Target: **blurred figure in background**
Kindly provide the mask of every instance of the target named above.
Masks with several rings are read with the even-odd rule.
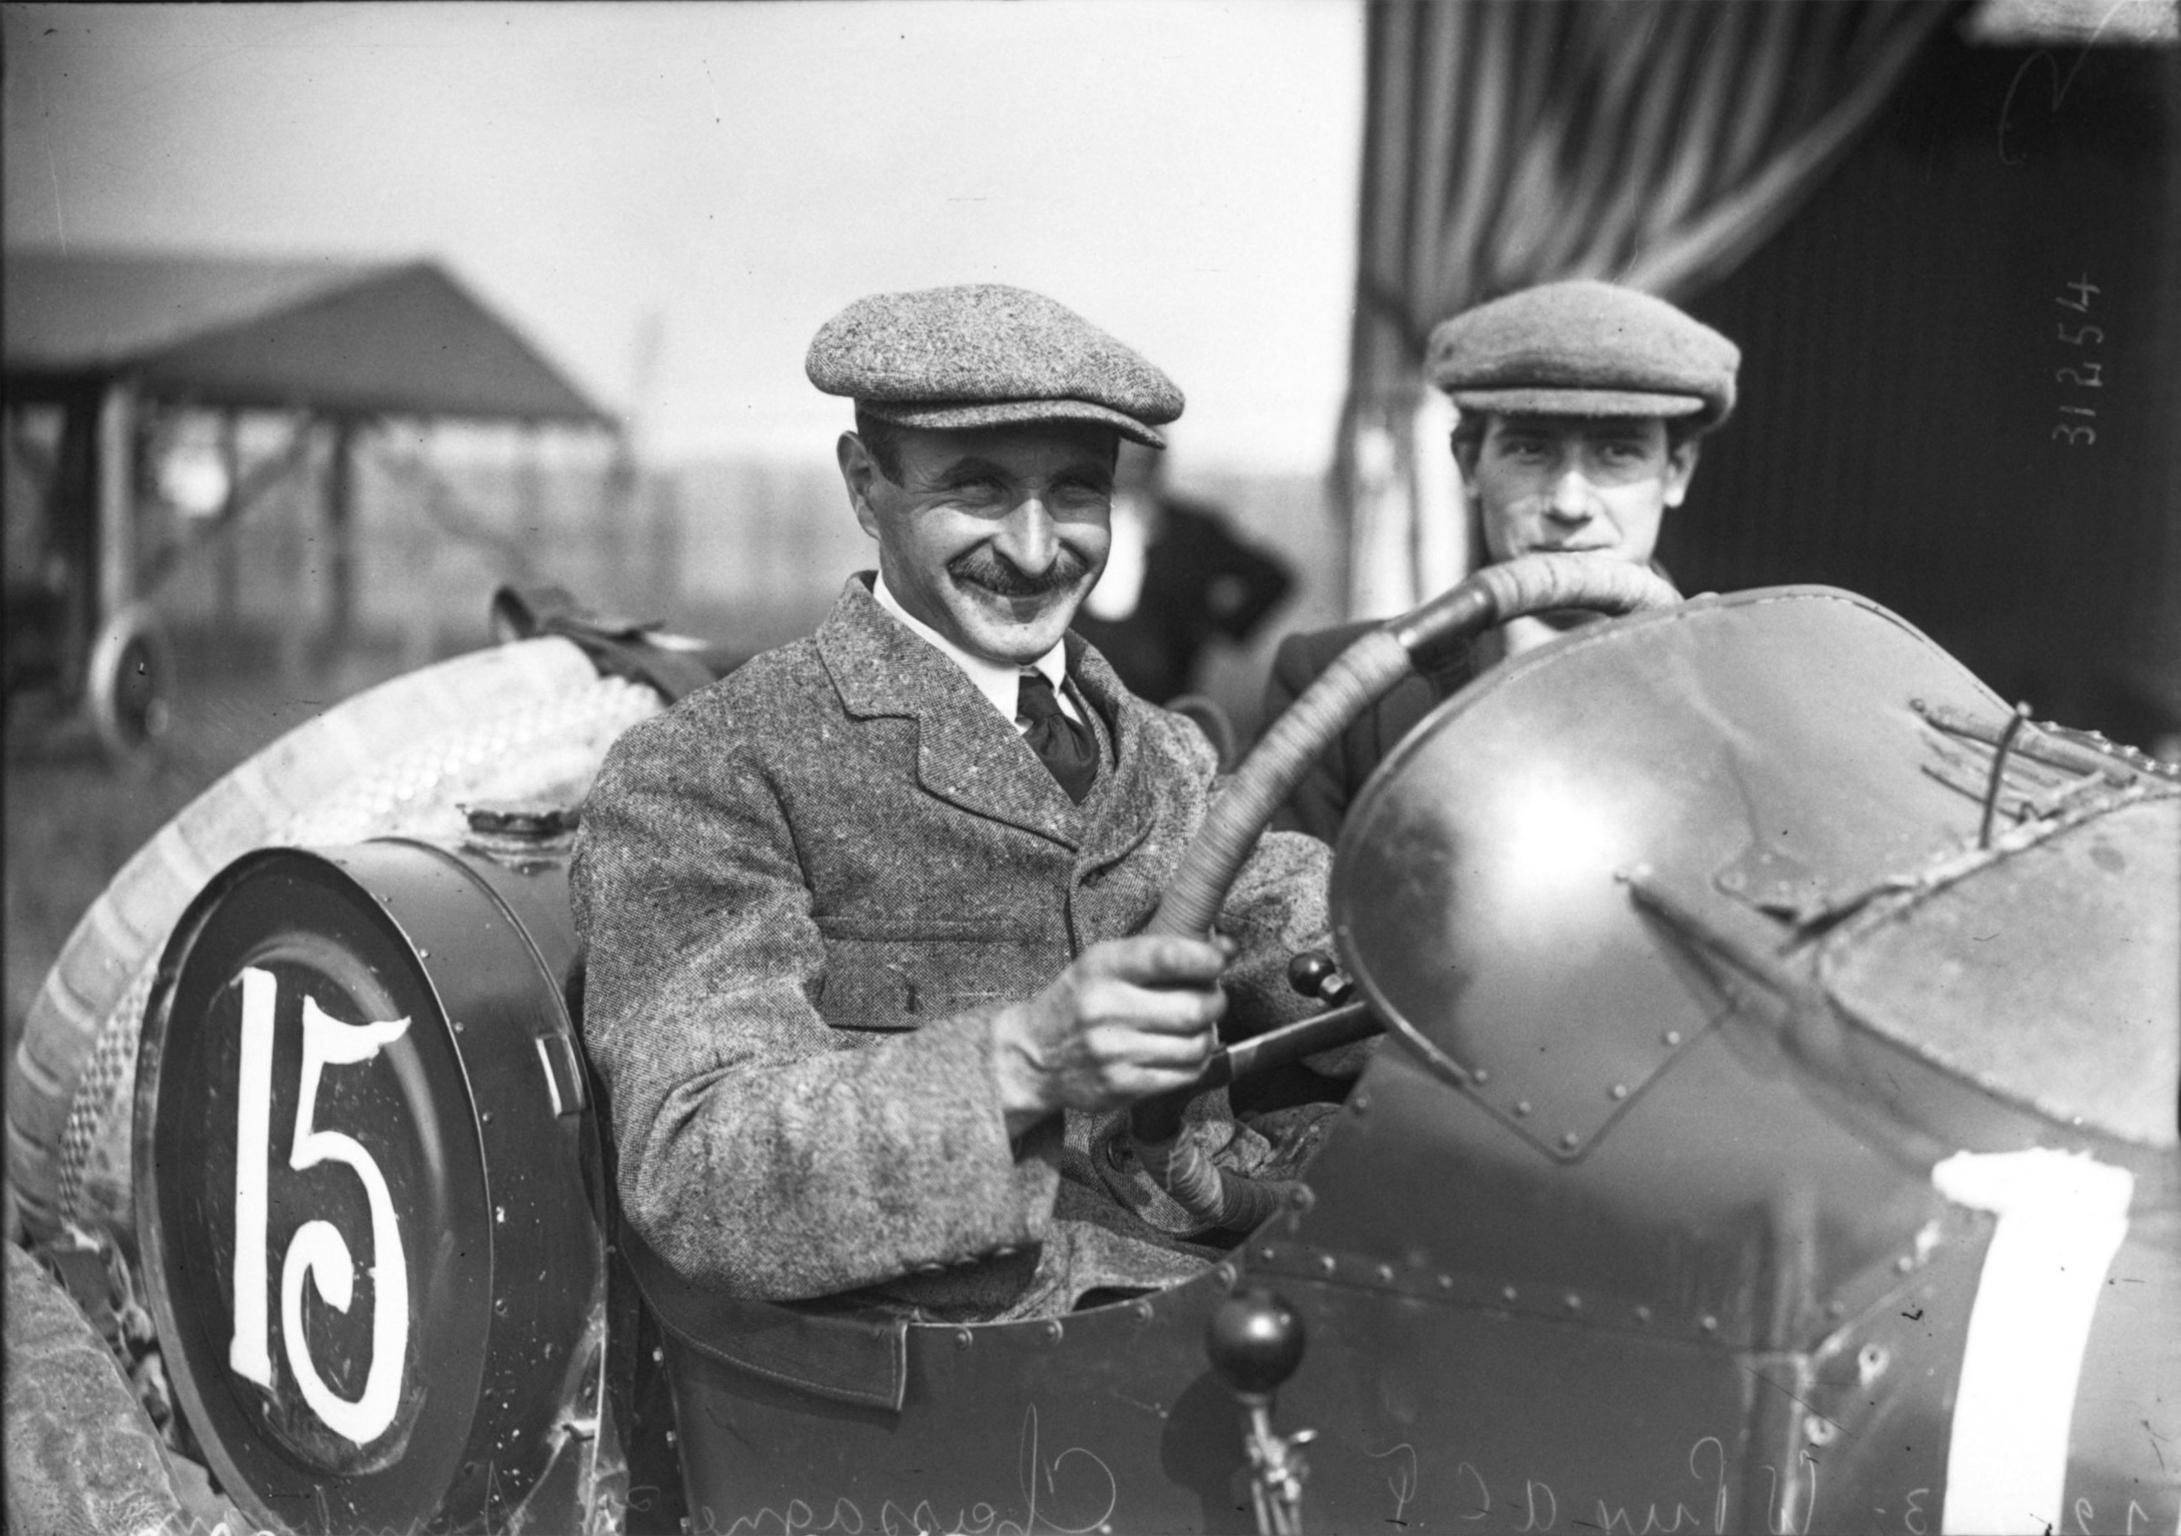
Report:
[[[1072,627],[1104,655],[1132,693],[1163,705],[1193,690],[1199,659],[1215,636],[1237,643],[1247,638],[1291,589],[1292,575],[1280,558],[1236,538],[1217,509],[1164,489],[1164,454],[1131,442],[1122,443],[1112,499],[1111,546],[1106,569],[1077,614]]]
[[[1740,352],[1727,338],[1660,298],[1597,281],[1566,281],[1523,290],[1465,311],[1441,324],[1431,335],[1427,367],[1433,384],[1447,391],[1461,412],[1450,443],[1461,474],[1475,547],[1489,564],[1531,553],[1588,553],[1655,567],[1653,556],[1665,511],[1682,504],[1695,471],[1700,438],[1724,421],[1733,408]],[[1342,734],[1293,793],[1274,825],[1335,841],[1353,798],[1393,746],[1430,712],[1499,661],[1536,647],[1595,614],[1533,615],[1485,632],[1426,674],[1409,676]],[[1286,638],[1278,650],[1267,689],[1265,718],[1272,721],[1372,623],[1366,621]]]

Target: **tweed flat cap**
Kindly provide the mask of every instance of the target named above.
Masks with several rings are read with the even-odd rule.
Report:
[[[1027,290],[998,284],[975,284],[869,296],[854,302],[819,328],[806,356],[806,374],[820,391],[853,398],[861,408],[889,422],[916,428],[954,429],[1051,420],[1078,420],[1110,425],[1132,440],[1163,449],[1156,427],[1179,417],[1184,397],[1166,375],[1132,350],[1055,301]]]
[[[1698,417],[1696,431],[1708,431],[1724,420],[1733,408],[1740,351],[1726,337],[1664,301],[1639,291],[1599,281],[1579,280],[1537,286],[1472,308],[1440,324],[1430,336],[1428,376],[1464,409],[1589,416]]]

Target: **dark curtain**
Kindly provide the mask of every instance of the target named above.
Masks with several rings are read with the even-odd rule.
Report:
[[[1398,611],[1460,576],[1468,563],[1445,436],[1453,410],[1421,380],[1424,343],[1435,323],[1472,304],[1533,283],[1576,277],[1606,278],[1674,297],[1726,273],[1782,222],[1875,113],[1931,32],[1959,9],[1940,0],[1796,0],[1764,4],[1709,0],[1370,0],[1356,316],[1336,478],[1347,529],[1349,610],[1363,616]]]

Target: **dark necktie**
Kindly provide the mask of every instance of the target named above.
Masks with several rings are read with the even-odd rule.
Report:
[[[1062,710],[1051,682],[1035,668],[1025,668],[1019,673],[1017,719],[1026,726],[1023,738],[1073,801],[1080,804],[1089,792],[1098,769],[1096,739],[1088,726],[1067,716]]]

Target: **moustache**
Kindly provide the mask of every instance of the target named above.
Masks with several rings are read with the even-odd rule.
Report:
[[[1093,572],[1090,560],[1064,544],[1051,565],[1041,573],[1027,572],[996,550],[981,548],[970,550],[948,562],[946,569],[958,581],[971,584],[1006,598],[1025,598],[1043,596],[1077,586]]]

